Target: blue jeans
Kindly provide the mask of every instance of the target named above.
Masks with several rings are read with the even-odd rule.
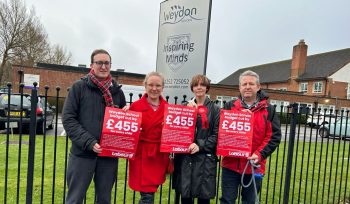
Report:
[[[221,184],[222,192],[222,196],[220,199],[220,203],[223,204],[235,204],[236,200],[238,196],[238,189],[241,185],[241,179],[242,175],[236,172],[230,170],[226,168],[222,168],[222,180]],[[242,199],[242,204],[254,204],[255,202],[255,195],[253,182],[249,187],[245,188],[242,187],[241,195]],[[255,179],[258,193],[260,192],[261,188],[262,179],[257,179],[258,178]],[[249,182],[251,178],[251,175],[245,175],[244,178],[244,184],[250,183]]]

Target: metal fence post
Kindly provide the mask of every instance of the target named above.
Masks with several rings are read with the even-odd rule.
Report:
[[[37,93],[37,83],[35,82],[33,83],[34,87],[32,88],[31,95],[31,101],[30,122],[29,143],[28,159],[28,163],[27,178],[26,202],[27,204],[31,204],[32,202],[33,184],[34,164],[35,145],[36,127],[36,119],[37,121],[36,115],[36,111],[38,98]]]
[[[11,90],[12,84],[7,82],[8,105],[7,103],[8,112],[7,119],[6,137],[6,145],[5,168],[5,175],[4,192],[4,203],[8,202],[7,201],[7,193],[8,177],[9,153],[9,142],[10,126],[10,122],[11,102]]]
[[[296,128],[298,109],[298,104],[294,103],[292,106],[292,111],[290,131],[288,146],[287,162],[286,167],[286,174],[285,181],[283,204],[288,204],[290,187],[290,183],[292,166],[293,155],[295,136],[296,132]]]

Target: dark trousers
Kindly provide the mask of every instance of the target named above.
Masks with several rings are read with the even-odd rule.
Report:
[[[194,198],[181,198],[181,204],[194,204]],[[210,204],[210,199],[204,199],[198,198],[198,200],[197,204]]]
[[[117,176],[118,166],[118,159],[105,157],[87,158],[77,156],[70,154],[69,159],[67,170],[67,177],[68,191],[66,199],[66,204],[81,204],[85,196],[87,190],[93,178],[94,179],[95,187],[95,194],[96,198],[95,203],[100,204],[110,204],[111,200],[111,192],[112,188]]]
[[[154,193],[140,192],[141,197],[139,201],[139,204],[154,204]]]
[[[222,168],[222,180],[221,184],[222,192],[222,196],[220,199],[220,203],[223,204],[235,204],[236,200],[238,196],[238,189],[240,185],[241,187],[241,174],[237,173],[226,168]],[[254,204],[255,202],[255,194],[253,182],[249,187],[245,188],[242,187],[241,195],[242,199],[242,204]],[[259,179],[255,178],[257,189],[259,194],[261,187],[262,179]],[[245,175],[244,178],[244,184],[248,184],[250,180],[252,175]]]

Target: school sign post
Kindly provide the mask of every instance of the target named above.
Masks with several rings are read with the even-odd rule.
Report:
[[[183,95],[188,95],[187,99],[193,96],[190,87],[190,81],[193,76],[197,74],[206,74],[206,68],[207,54],[210,24],[211,4],[211,0],[168,0],[160,3],[160,12],[158,37],[157,60],[156,68],[158,72],[162,73],[165,78],[164,96],[177,96],[181,99]],[[173,102],[171,98],[169,102]]]

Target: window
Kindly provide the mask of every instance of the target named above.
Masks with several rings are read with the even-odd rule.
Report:
[[[335,106],[334,105],[324,104],[318,104],[318,106],[316,111],[317,113],[320,108],[320,113],[324,113],[325,112],[327,114],[329,114],[331,109],[333,114],[335,110]]]
[[[287,88],[285,87],[280,88],[279,90],[283,91],[287,91]]]
[[[322,88],[323,84],[322,82],[315,82],[313,85],[313,93],[321,93],[322,92]]]
[[[222,108],[224,105],[224,101],[227,102],[229,102],[231,100],[237,99],[237,97],[227,96],[217,96],[217,100],[220,107]]]
[[[312,111],[313,106],[314,105],[310,103],[298,102],[297,101],[298,107],[298,113],[300,113],[304,114],[309,113]]]
[[[306,83],[300,83],[299,90],[301,92],[307,92],[308,85],[307,81]]]
[[[347,99],[350,99],[350,83],[348,83],[347,92]]]
[[[272,105],[276,105],[276,112],[287,112],[288,110],[288,106],[291,104],[287,101],[271,100],[270,99],[270,104]]]
[[[340,114],[342,110],[343,112],[344,110],[344,115],[346,115],[346,111],[350,111],[350,107],[341,107]]]

